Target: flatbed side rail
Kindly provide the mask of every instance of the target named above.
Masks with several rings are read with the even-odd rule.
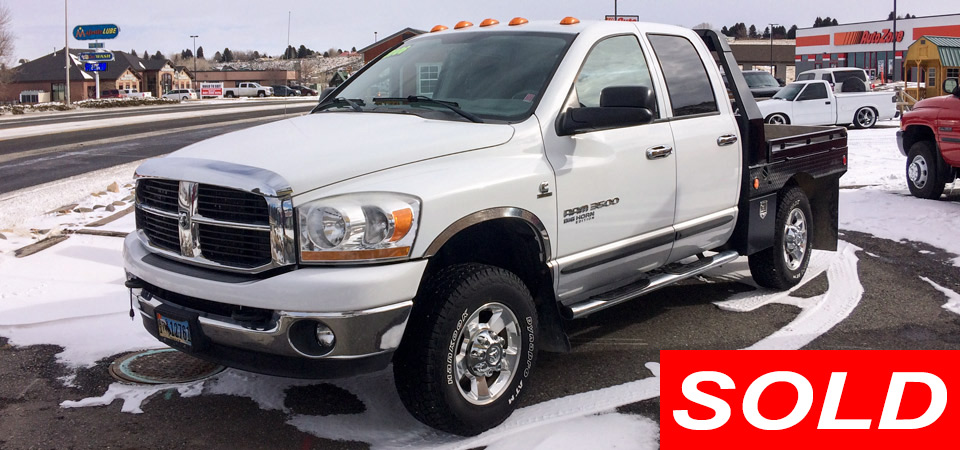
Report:
[[[847,131],[841,127],[809,127],[790,125],[779,125],[769,124],[764,126],[767,139],[768,160],[772,162],[780,160],[808,156],[814,154],[846,148]]]

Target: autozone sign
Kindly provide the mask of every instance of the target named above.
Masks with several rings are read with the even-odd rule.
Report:
[[[845,45],[877,44],[886,43],[892,43],[894,40],[894,35],[890,29],[884,29],[880,32],[860,31],[834,33],[834,45],[840,46]],[[896,34],[896,42],[902,42],[905,32],[899,30]]]

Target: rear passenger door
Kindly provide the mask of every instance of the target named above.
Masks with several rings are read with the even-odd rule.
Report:
[[[670,260],[675,261],[707,249],[716,247],[727,241],[735,225],[740,184],[741,146],[739,140],[739,131],[724,93],[718,70],[708,70],[703,63],[714,59],[700,39],[692,40],[683,36],[651,33],[647,35],[655,54],[665,81],[669,99],[668,118],[673,135],[677,170],[677,188],[675,226],[677,237]]]

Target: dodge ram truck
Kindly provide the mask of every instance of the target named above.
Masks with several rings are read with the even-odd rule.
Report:
[[[944,81],[944,91],[953,94],[920,100],[911,111],[904,113],[901,123],[901,128],[897,133],[898,146],[901,153],[907,157],[906,167],[907,183],[911,194],[919,198],[930,199],[939,199],[944,190],[946,183],[954,182],[960,172],[960,89],[957,78],[950,78]]]
[[[836,250],[839,177],[846,172],[847,136],[843,128],[765,125],[727,43],[714,32],[643,23],[581,21],[568,17],[559,22],[485,20],[478,26],[463,22],[409,39],[369,63],[321,101],[311,114],[212,138],[143,164],[136,170],[136,230],[124,241],[124,264],[132,299],[146,329],[165,344],[201,358],[249,371],[303,378],[343,377],[391,367],[401,400],[414,418],[446,432],[472,436],[507,419],[531,384],[538,351],[569,351],[565,324],[746,256],[757,284],[778,290],[794,286],[804,275],[813,249]],[[728,98],[718,63],[729,77],[732,102]]]

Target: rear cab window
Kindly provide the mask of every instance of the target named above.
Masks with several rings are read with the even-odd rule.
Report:
[[[671,105],[673,116],[680,117],[719,112],[718,105],[709,76],[701,58],[692,42],[682,36],[649,34],[648,38],[651,44],[664,76]]]

